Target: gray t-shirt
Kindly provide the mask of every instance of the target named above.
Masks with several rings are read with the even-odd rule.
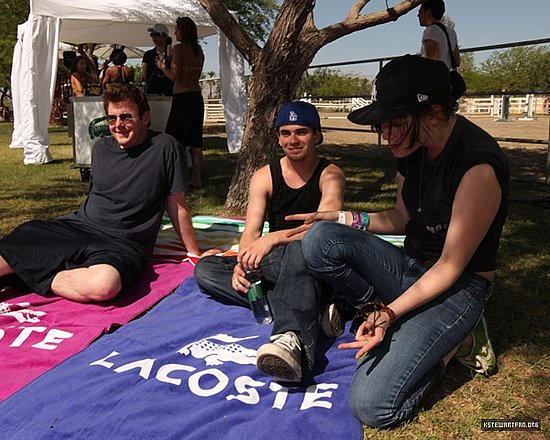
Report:
[[[76,214],[77,218],[91,224],[111,235],[120,235],[142,244],[150,253],[157,235],[165,208],[166,197],[186,190],[187,180],[183,170],[180,144],[171,136],[151,131],[147,140],[141,145],[127,149],[121,149],[112,137],[100,139],[94,146],[92,153],[92,174],[88,196]]]

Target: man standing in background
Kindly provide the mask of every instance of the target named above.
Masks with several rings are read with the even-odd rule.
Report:
[[[451,56],[454,60],[455,67],[460,66],[460,56],[457,35],[453,28],[443,25],[441,20],[445,12],[445,4],[443,0],[426,0],[420,7],[418,13],[419,22],[420,26],[425,27],[422,37],[421,53],[423,57],[430,59],[443,61],[451,71],[452,65]],[[449,45],[447,42],[447,37],[443,28],[445,28],[447,32],[452,53],[449,52]]]

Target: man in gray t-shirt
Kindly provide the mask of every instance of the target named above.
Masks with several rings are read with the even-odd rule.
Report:
[[[36,292],[45,295],[51,293],[76,301],[93,302],[111,299],[140,276],[154,244],[165,207],[174,226],[189,253],[200,254],[192,226],[190,213],[185,197],[186,177],[183,173],[181,145],[169,135],[149,131],[150,111],[145,94],[133,86],[117,85],[105,91],[103,101],[112,137],[101,139],[94,145],[92,156],[92,171],[89,195],[77,212],[56,219],[43,221],[35,220],[22,224],[0,240],[0,277],[14,273]]]

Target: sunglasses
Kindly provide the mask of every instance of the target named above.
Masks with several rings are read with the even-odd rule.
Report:
[[[155,32],[151,32],[150,35],[150,37],[155,37],[164,36],[164,34]]]
[[[107,117],[108,123],[111,127],[112,126],[116,124],[117,119],[121,119],[120,120],[122,124],[126,124],[134,120],[132,113],[122,113],[118,115],[108,115]]]
[[[352,321],[350,328],[350,332],[353,334],[357,333],[359,327],[366,321],[367,321],[370,315],[374,314],[374,322],[376,327],[382,325],[387,322],[385,321],[378,323],[377,321],[379,317],[380,312],[382,311],[386,312],[389,316],[390,324],[395,321],[395,315],[393,311],[385,305],[377,303],[371,302],[363,305],[356,313]]]

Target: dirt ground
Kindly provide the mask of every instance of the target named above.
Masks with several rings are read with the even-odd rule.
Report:
[[[506,122],[498,121],[491,117],[481,116],[467,117],[484,129],[496,138],[533,139],[547,142],[543,144],[508,142],[500,139],[500,144],[507,154],[510,165],[513,185],[511,198],[519,200],[523,200],[550,207],[550,185],[545,184],[548,153],[549,146],[548,142],[550,130],[550,119],[548,115],[543,115],[531,120],[522,120],[516,117],[511,117],[511,120]],[[333,113],[331,114],[322,114],[322,123],[325,135],[324,145],[359,145],[367,143],[377,144],[378,136],[374,133],[355,131],[370,128],[355,125],[349,122],[342,113]],[[386,154],[380,151],[380,157]]]

